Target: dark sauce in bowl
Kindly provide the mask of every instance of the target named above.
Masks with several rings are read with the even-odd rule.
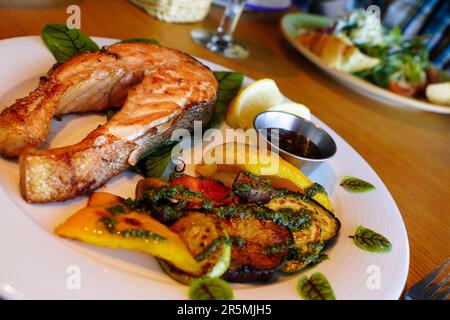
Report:
[[[315,159],[323,159],[323,154],[317,145],[313,143],[310,139],[304,136],[299,133],[288,130],[276,128],[271,128],[267,130],[267,140],[272,143],[278,146],[278,148],[282,150],[290,153],[294,155],[306,158]],[[272,130],[278,130],[279,134],[278,139],[276,137],[272,137]]]

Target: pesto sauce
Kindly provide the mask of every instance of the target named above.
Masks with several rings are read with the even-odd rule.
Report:
[[[289,197],[296,198],[303,201],[307,202],[311,202],[311,198],[306,194],[303,194],[295,192],[285,189],[280,189],[276,190],[275,188],[275,194],[274,198],[277,197]]]
[[[286,227],[294,231],[300,231],[310,226],[311,222],[311,213],[305,209],[296,210],[286,209],[275,211],[262,207],[249,204],[233,204],[219,207],[215,207],[212,201],[208,199],[204,200],[204,194],[200,192],[193,192],[183,185],[165,185],[155,189],[147,190],[144,194],[143,198],[136,200],[129,198],[124,201],[124,205],[119,205],[106,209],[113,215],[127,212],[131,210],[144,212],[151,215],[164,223],[169,223],[175,221],[183,216],[186,211],[186,203],[183,204],[183,199],[203,199],[198,202],[202,209],[215,214],[221,218],[242,218],[252,216],[265,220],[269,220]],[[311,200],[307,195],[294,192],[284,189],[275,189],[270,186],[270,180],[247,173],[248,175],[261,182],[258,187],[273,193],[273,197],[280,197],[287,196],[297,198],[303,201],[310,202]],[[232,193],[250,192],[253,188],[251,184],[245,183],[236,187]],[[172,178],[182,177],[184,174],[173,174]],[[106,223],[110,228],[114,227],[113,223],[110,221]],[[322,186],[316,184],[312,186],[319,190]]]
[[[304,252],[299,252],[297,249],[294,255],[295,259],[299,260],[303,262],[310,263],[317,260],[320,254],[320,251],[323,249],[324,245],[322,241],[317,241],[319,242],[310,242],[307,244],[308,248],[308,251]]]
[[[264,252],[268,255],[271,255],[280,253],[280,252],[285,250],[288,249],[288,250],[295,249],[295,242],[292,240],[288,240],[284,242],[276,245],[267,246],[264,248]]]
[[[120,232],[121,233],[123,237],[127,238],[131,237],[138,238],[144,238],[152,240],[159,241],[166,240],[166,238],[159,235],[151,231],[145,230],[141,228],[130,228]]]
[[[325,188],[321,185],[317,183],[314,183],[314,184],[307,188],[305,190],[306,195],[311,198],[315,196],[318,193],[326,193]]]
[[[245,174],[255,180],[261,183],[266,184],[271,184],[271,180],[254,174],[247,171],[245,171]]]
[[[236,194],[245,194],[250,192],[254,189],[253,188],[249,183],[244,183],[237,186],[233,186],[233,192]]]
[[[147,190],[144,194],[143,201],[144,199],[144,204],[146,200],[151,202],[156,203],[162,200],[166,200],[166,199],[175,197],[176,196],[180,196],[184,198],[202,198],[204,197],[203,193],[199,192],[193,192],[189,190],[186,186],[182,185],[165,185],[155,189]]]
[[[288,196],[289,197],[297,198],[303,201],[311,202],[310,196],[296,192],[285,189],[276,189],[268,185],[257,185],[257,189],[261,191],[265,191],[271,193],[271,198],[282,197]],[[251,192],[251,191],[255,189],[250,183],[244,183],[234,187],[233,192],[238,195],[241,194],[247,194]],[[323,188],[320,184],[319,186]]]
[[[243,247],[246,243],[247,242],[244,238],[237,236],[232,236],[234,237],[230,237],[231,244],[234,246],[239,247]]]
[[[203,201],[201,205],[204,210],[210,211],[212,210],[214,206],[213,202],[209,200],[204,200],[206,201]]]
[[[105,228],[111,233],[116,233],[116,229],[115,226],[117,222],[116,220],[109,217],[102,217],[100,220],[100,222],[102,222]]]
[[[186,202],[190,199],[203,199],[204,197],[203,193],[197,192],[191,192],[185,185],[165,185],[155,189],[147,190],[141,199],[134,200],[130,198],[125,200],[125,204],[129,210],[142,211],[166,223],[172,222],[182,217],[185,213]],[[203,201],[198,201],[202,208],[206,210],[210,210],[214,204],[209,200],[205,200]]]
[[[218,250],[219,250],[222,245],[229,243],[230,240],[226,237],[219,237],[215,239],[209,244],[209,245],[202,250],[202,252],[198,254],[195,258],[196,261],[201,261],[205,259],[211,255]]]
[[[287,227],[293,231],[299,231],[305,229],[311,225],[311,215],[309,211],[304,209],[296,210],[296,211],[289,209],[282,209],[277,211],[274,211],[270,217],[272,217],[272,221],[279,224]]]
[[[265,220],[270,220],[276,223],[287,227],[293,231],[299,231],[310,226],[311,222],[311,214],[308,210],[302,209],[296,211],[289,209],[284,209],[276,211],[262,207],[250,205],[227,205],[229,206],[216,207],[212,209],[212,212],[221,218],[227,219],[230,218],[243,218],[253,216]]]
[[[100,220],[109,233],[114,234],[121,235],[126,238],[132,237],[135,238],[143,238],[156,241],[162,241],[167,239],[151,231],[145,230],[141,228],[130,228],[120,231],[116,229],[117,220],[110,217],[102,217]]]
[[[114,215],[124,213],[127,211],[125,206],[123,205],[116,205],[105,209],[108,211],[108,212]]]

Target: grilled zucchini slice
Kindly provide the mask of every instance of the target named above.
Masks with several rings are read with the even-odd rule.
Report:
[[[326,242],[334,238],[337,234],[340,228],[340,222],[332,213],[311,200],[293,196],[275,197],[265,205],[267,207],[275,211],[289,209],[294,211],[303,210],[308,210],[311,214],[311,222],[309,226],[301,230],[292,232],[296,249],[294,257],[283,265],[282,271],[289,273],[299,271],[317,260]]]
[[[326,242],[333,239],[337,234],[340,228],[340,223],[338,219],[329,211],[314,201],[309,199],[297,197],[294,195],[286,195],[288,196],[277,197],[268,202],[265,206],[275,211],[282,209],[289,209],[294,211],[298,211],[302,209],[307,210],[312,213],[314,217],[316,217],[320,225],[321,231],[321,237],[322,241]]]
[[[218,277],[222,276],[227,270],[230,264],[231,250],[231,244],[227,233],[220,221],[216,216],[198,212],[192,212],[178,220],[169,228],[176,233],[186,245],[189,251],[201,265],[202,269],[202,273],[198,275],[187,274],[163,260],[159,260],[159,264],[166,273],[175,280],[184,284],[189,284],[199,276]]]

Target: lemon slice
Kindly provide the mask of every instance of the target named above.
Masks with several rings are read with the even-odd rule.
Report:
[[[288,113],[301,117],[305,119],[310,120],[310,112],[309,108],[308,108],[302,104],[291,102],[287,102],[289,103],[283,103],[273,106],[268,109],[268,111],[279,111]]]
[[[257,114],[266,110],[272,106],[282,103],[283,96],[275,83],[272,79],[261,79],[240,90],[229,106],[225,121],[231,126],[235,128],[240,127],[245,129],[252,127],[253,119]]]

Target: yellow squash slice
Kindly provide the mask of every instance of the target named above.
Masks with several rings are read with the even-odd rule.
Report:
[[[126,210],[123,199],[112,194],[101,192],[96,192],[91,195],[87,206],[70,217],[62,224],[55,229],[55,233],[59,236],[82,241],[86,243],[120,249],[125,249],[143,252],[168,261],[181,270],[196,275],[202,272],[201,266],[192,256],[184,243],[177,234],[158,221],[143,213]]]

